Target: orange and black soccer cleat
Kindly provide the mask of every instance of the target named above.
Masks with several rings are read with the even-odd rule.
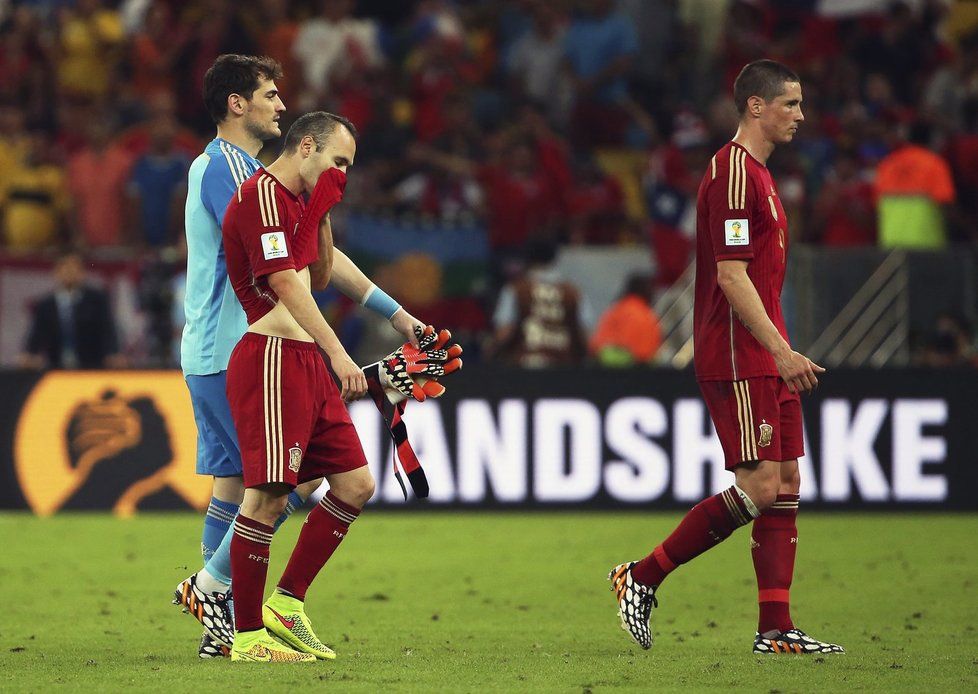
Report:
[[[188,612],[198,620],[214,641],[221,645],[229,647],[233,646],[234,627],[230,594],[213,593],[207,594],[197,586],[197,574],[193,574],[178,585],[174,592],[173,604],[182,606],[184,612]]]
[[[635,581],[632,575],[632,569],[637,562],[617,565],[608,576],[612,584],[611,589],[615,594],[622,629],[627,632],[636,643],[646,650],[651,648],[653,641],[650,625],[651,609],[658,606],[654,587],[644,585]]]
[[[754,654],[794,654],[798,655],[813,654],[841,654],[846,652],[840,645],[821,642],[810,637],[800,630],[796,629],[791,629],[768,638],[756,633],[753,650]]]

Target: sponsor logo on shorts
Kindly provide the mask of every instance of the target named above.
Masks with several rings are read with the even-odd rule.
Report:
[[[293,472],[297,472],[299,471],[302,459],[302,449],[298,447],[291,447],[289,450],[289,469]]]
[[[770,445],[773,435],[773,426],[763,421],[759,426],[759,430],[758,447],[764,447]]]

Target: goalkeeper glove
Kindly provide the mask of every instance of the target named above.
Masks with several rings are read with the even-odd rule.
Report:
[[[416,327],[415,330],[419,343],[418,349],[407,342],[378,363],[380,379],[388,391],[388,396],[393,402],[411,397],[420,402],[429,397],[438,397],[444,393],[445,389],[436,379],[456,371],[462,367],[462,347],[455,343],[450,343],[451,333],[447,330],[436,331],[430,324],[424,328]]]

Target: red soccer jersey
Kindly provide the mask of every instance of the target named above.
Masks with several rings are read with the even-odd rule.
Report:
[[[786,217],[770,172],[741,146],[731,141],[714,155],[699,187],[697,205],[697,236],[694,317],[694,362],[697,379],[701,381],[731,381],[762,376],[779,376],[774,360],[736,317],[717,281],[717,261],[738,259],[748,261],[747,273],[757,290],[768,316],[787,341],[787,336],[780,299],[784,279],[788,242]]]
[[[245,311],[249,325],[266,315],[278,303],[278,297],[268,284],[267,275],[287,269],[302,270],[318,258],[318,235],[313,239],[300,239],[296,234],[305,202],[263,169],[259,169],[240,186],[228,205],[222,227],[224,249],[228,273],[235,293]]]

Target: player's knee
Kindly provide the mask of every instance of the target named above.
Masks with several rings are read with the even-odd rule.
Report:
[[[264,524],[273,526],[285,509],[288,501],[288,494],[268,493],[249,490],[245,495],[240,511],[245,517],[250,518]]]
[[[369,475],[357,481],[356,487],[353,491],[357,501],[356,506],[362,507],[372,498],[376,490],[376,486],[373,477]]]
[[[758,511],[763,511],[772,506],[776,501],[779,490],[780,478],[773,477],[760,480],[754,486],[749,494]]]
[[[758,511],[763,511],[771,506],[776,500],[779,490],[780,481],[778,475],[754,475],[750,478],[739,482],[739,486],[747,495]]]
[[[800,490],[801,479],[799,470],[796,463],[794,466],[788,467],[784,464],[782,467],[779,492],[781,494],[798,494]]]
[[[310,481],[302,483],[295,488],[296,493],[304,500],[308,499],[322,484],[323,478],[320,477]]]

